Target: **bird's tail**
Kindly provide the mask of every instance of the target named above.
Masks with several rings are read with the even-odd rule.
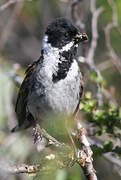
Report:
[[[12,133],[17,132],[23,129],[26,129],[26,127],[22,127],[22,126],[17,125],[12,129],[11,130]]]
[[[20,125],[20,124],[15,126],[11,131],[12,133],[17,132],[21,130],[23,130],[28,128],[34,126],[35,123],[33,119],[29,119],[29,120],[24,121],[24,123]]]

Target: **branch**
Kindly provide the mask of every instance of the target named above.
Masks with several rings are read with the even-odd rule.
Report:
[[[89,49],[88,54],[86,58],[91,67],[91,68],[95,69],[94,60],[94,56],[97,45],[98,35],[97,27],[98,19],[99,15],[102,13],[103,9],[103,7],[101,7],[97,9],[96,9],[95,5],[96,7],[96,2],[95,0],[91,0],[90,3],[90,10],[92,14],[92,38],[91,45]]]
[[[82,128],[78,131],[77,136],[77,137],[82,146],[82,149],[77,151],[77,161],[78,163],[82,168],[88,180],[96,180],[95,170],[93,169],[92,162],[93,161],[92,156],[92,152],[89,146],[89,144],[86,137],[86,132],[84,128]],[[1,168],[4,172],[12,174],[19,174],[24,173],[28,174],[32,176],[35,176],[38,171],[42,172],[43,173],[49,171],[51,171],[55,168],[48,166],[43,166],[46,165],[42,162],[46,161],[45,162],[52,160],[50,161],[56,161],[58,167],[61,168],[69,167],[69,165],[62,164],[64,163],[56,158],[58,157],[53,154],[48,155],[50,156],[45,156],[44,161],[42,159],[41,164],[31,165],[22,164],[20,165],[8,167],[8,164],[6,169],[2,168]],[[111,153],[106,153],[104,154],[103,155],[105,159],[106,159],[113,164],[114,168],[116,171],[120,169],[121,169],[121,161],[113,156],[112,157]],[[91,139],[93,138],[88,138],[92,145],[95,145],[101,148],[103,148],[103,145],[97,140]],[[118,173],[120,176],[120,171]],[[5,168],[5,165],[4,166]]]
[[[2,50],[5,44],[12,29],[17,17],[18,17],[19,14],[23,6],[23,4],[24,0],[19,0],[21,1],[15,1],[17,2],[15,7],[14,8],[13,12],[8,22],[4,28],[3,32],[1,33],[0,46],[0,52]]]
[[[31,165],[21,164],[23,165],[19,165],[8,168],[8,173],[13,174],[17,174],[24,173],[31,174],[35,173],[35,175],[38,170],[39,172],[40,165]]]
[[[108,0],[108,2],[110,5],[112,9],[112,22],[108,24],[107,25],[104,30],[105,34],[106,41],[106,45],[109,52],[109,56],[112,63],[113,63],[120,73],[121,75],[121,60],[117,55],[111,46],[110,33],[112,28],[116,28],[119,32],[121,35],[121,30],[118,25],[118,19],[116,6],[113,0]]]
[[[93,153],[90,147],[90,145],[87,139],[86,135],[87,133],[85,128],[84,128],[79,124],[78,123],[79,128],[78,126],[77,138],[82,147],[80,151],[79,149],[77,156],[77,160],[78,164],[82,167],[84,173],[88,180],[97,180],[96,172],[94,168],[93,167],[93,159],[92,157]]]
[[[4,11],[4,10],[10,6],[10,5],[15,3],[19,0],[9,0],[8,2],[0,6],[0,12]]]
[[[8,174],[20,174],[22,173],[27,174],[31,176],[36,176],[36,173],[39,172],[43,173],[51,171],[56,170],[56,167],[62,168],[66,168],[69,167],[67,163],[66,166],[62,161],[58,160],[58,156],[57,158],[54,154],[49,154],[51,155],[45,156],[45,158],[40,162],[42,163],[33,165],[22,164],[15,166],[8,167],[4,169],[3,167],[2,170],[3,171]],[[50,164],[53,163],[55,164]]]
[[[79,9],[79,4],[81,0],[72,0],[71,9],[71,15],[72,19],[76,26],[78,26],[80,30],[81,29],[83,31],[85,31],[85,25],[82,21],[78,12],[81,12],[77,9]]]
[[[113,63],[109,60],[107,60],[97,65],[97,69],[100,71],[103,71],[113,66]]]
[[[88,180],[97,180],[97,179],[94,168],[93,167],[92,160],[93,162],[92,156],[93,154],[87,139],[86,134],[86,130],[83,128],[79,126],[78,131],[76,135],[77,140],[78,139],[80,146],[81,144],[81,149],[78,150],[74,148],[75,156],[71,153],[73,152],[69,153],[71,149],[70,150],[70,146],[66,145],[59,142],[54,138],[48,134],[45,130],[41,130],[38,124],[37,127],[38,128],[36,132],[38,132],[37,136],[43,135],[45,138],[52,142],[55,146],[59,148],[58,150],[59,152],[61,147],[61,156],[59,153],[47,155],[48,156],[43,157],[43,159],[41,159],[41,164],[33,165],[27,165],[25,164],[9,167],[4,170],[8,173],[15,174],[26,173],[30,175],[37,175],[35,174],[39,171],[42,172],[55,170],[54,169],[54,165],[48,166],[49,163],[47,163],[51,160],[52,164],[54,162],[56,166],[55,167],[64,168],[70,167],[75,162],[77,162],[81,167],[84,173]],[[65,152],[67,151],[66,157],[67,161],[70,161],[70,163],[65,163]],[[64,163],[62,160],[62,154],[64,154]],[[63,148],[62,147],[63,144]],[[75,144],[74,145],[75,147]]]
[[[92,69],[94,69],[96,71],[97,75],[101,80],[102,76],[100,72],[95,65],[94,60],[94,56],[97,45],[98,35],[98,29],[97,31],[98,27],[97,29],[98,18],[101,13],[102,13],[103,9],[103,7],[101,7],[97,9],[96,8],[96,2],[95,0],[91,0],[90,3],[90,10],[92,14],[92,38],[91,45],[89,49],[88,54],[86,58],[87,62],[91,68]],[[98,105],[100,107],[102,107],[102,93],[100,91],[100,85],[101,84],[97,83],[98,89],[97,95]]]

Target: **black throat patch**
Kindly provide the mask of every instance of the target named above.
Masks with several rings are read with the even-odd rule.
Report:
[[[58,64],[58,70],[55,75],[54,73],[52,76],[52,78],[53,82],[56,83],[60,80],[66,78],[68,72],[70,68],[72,63],[77,51],[77,48],[76,47],[72,47],[69,51],[64,51],[61,53],[60,54],[60,59],[59,57],[60,62]]]

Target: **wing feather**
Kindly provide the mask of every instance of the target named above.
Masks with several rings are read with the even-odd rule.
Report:
[[[29,93],[30,81],[32,73],[34,72],[36,68],[39,61],[40,60],[36,61],[33,64],[29,65],[25,73],[26,75],[23,81],[19,91],[16,103],[15,112],[17,113],[19,125],[20,127],[24,122],[25,121],[28,114],[26,113],[28,113],[27,110],[27,98]]]

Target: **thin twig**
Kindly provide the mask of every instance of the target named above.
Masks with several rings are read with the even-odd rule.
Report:
[[[0,6],[0,12],[2,12],[3,11],[11,5],[17,2],[19,0],[10,0],[4,4]]]
[[[113,63],[120,73],[121,75],[121,60],[117,55],[111,45],[110,34],[112,28],[116,28],[119,32],[121,35],[121,30],[118,25],[118,21],[117,10],[116,6],[113,0],[108,0],[108,2],[110,5],[112,9],[112,22],[108,24],[107,25],[104,30],[105,33],[106,45],[109,52],[109,56],[112,63]]]
[[[78,11],[80,0],[72,0],[71,7],[71,16],[73,21],[77,27],[79,27],[80,30],[84,31],[85,29],[85,24],[82,22],[80,17],[79,16],[78,12],[79,10]]]
[[[91,45],[89,49],[88,54],[86,58],[88,62],[92,68],[95,68],[94,61],[95,49],[96,51],[98,36],[98,30],[97,26],[98,20],[99,15],[102,13],[103,9],[103,7],[101,7],[97,9],[96,9],[95,5],[96,7],[96,2],[95,0],[91,0],[90,3],[90,10],[92,14],[92,38]]]
[[[95,65],[94,60],[95,51],[97,46],[98,34],[98,27],[97,29],[98,19],[99,15],[102,13],[103,9],[103,7],[101,7],[97,9],[96,8],[96,2],[95,0],[91,0],[90,3],[90,10],[92,14],[92,38],[91,45],[89,49],[88,54],[86,58],[88,64],[90,65],[91,69],[95,70],[97,74],[97,75],[101,80],[102,76],[100,72]],[[100,91],[100,85],[101,84],[97,83],[98,90],[97,94],[98,106],[99,108],[102,107],[102,93]]]
[[[90,65],[92,69],[95,69],[94,59],[95,51],[97,46],[98,34],[98,27],[97,29],[98,19],[99,15],[102,13],[103,9],[103,7],[101,7],[97,9],[96,8],[96,2],[95,0],[91,0],[90,3],[90,10],[92,14],[92,39],[91,44],[89,49],[88,54],[86,58],[86,61],[87,59],[89,65]]]
[[[113,63],[109,60],[107,60],[97,65],[97,69],[100,71],[103,71],[113,66]]]
[[[3,32],[1,33],[0,46],[0,52],[2,50],[6,42],[11,31],[16,20],[16,19],[21,11],[21,8],[22,10],[24,0],[20,0],[22,1],[18,1],[15,6],[12,14],[8,22],[4,28]]]

